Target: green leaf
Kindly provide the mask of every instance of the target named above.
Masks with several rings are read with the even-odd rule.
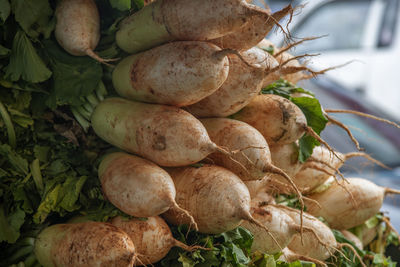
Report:
[[[195,266],[195,262],[190,258],[184,255],[185,254],[180,254],[180,257],[178,259],[179,262],[181,262],[183,267],[193,267]]]
[[[50,32],[54,29],[55,23],[51,21],[51,17],[53,13],[53,11],[50,6],[48,0],[11,0],[12,8],[13,12],[15,15],[15,20],[19,23],[22,28],[29,36],[34,37],[38,37],[41,32],[47,37],[49,36],[49,30]]]
[[[60,203],[60,207],[65,210],[69,212],[71,212],[80,208],[80,206],[77,202],[81,191],[83,186],[85,183],[88,177],[84,176],[81,177],[77,179],[73,178],[71,178],[66,180],[63,185],[63,190],[64,195]]]
[[[144,0],[133,0],[134,3],[137,9],[140,9],[144,7]]]
[[[35,158],[37,158],[42,162],[46,162],[48,161],[49,153],[51,148],[49,146],[45,146],[35,145],[33,150]]]
[[[8,0],[0,0],[0,18],[2,21],[4,23],[10,14],[11,9],[10,4]],[[1,50],[1,45],[0,48],[0,55],[2,55]]]
[[[315,146],[319,146],[320,144],[315,138],[307,135],[305,135],[299,139],[299,161],[303,163],[312,155],[313,149]]]
[[[11,167],[12,167],[23,176],[28,174],[28,164],[27,160],[22,157],[14,151],[12,150],[10,146],[6,144],[2,144],[1,146],[0,144],[0,154],[3,158],[7,160]]]
[[[34,120],[28,115],[21,112],[17,110],[9,108],[10,109],[8,109],[13,121],[21,126],[21,127],[26,128],[29,126],[31,126],[34,124]]]
[[[25,217],[25,213],[20,209],[18,208],[7,216],[3,205],[0,205],[0,242],[5,241],[9,243],[15,243],[19,237],[20,235],[20,231],[19,233],[20,228],[24,222]]]
[[[326,125],[328,121],[323,114],[321,106],[319,102],[316,98],[302,97],[291,97],[291,101],[297,105],[301,109],[305,116],[307,120],[307,124],[319,135]],[[311,155],[314,147],[321,144],[313,137],[306,135],[301,138],[299,142],[299,148],[300,146],[299,155],[299,162],[305,162]]]
[[[34,83],[42,82],[50,78],[52,73],[46,66],[42,60],[38,55],[36,51],[31,42],[24,32],[18,31],[13,41],[12,50],[9,64],[6,68],[6,73],[5,77],[8,78],[12,81],[16,81],[21,78],[26,81]]]
[[[0,46],[0,56],[8,56],[10,54],[11,50],[1,45]],[[0,0],[1,1],[3,0]]]
[[[97,87],[102,77],[103,73],[101,65],[89,57],[76,57],[68,54],[52,41],[46,41],[45,43],[46,51],[48,55],[53,72],[54,84],[51,94],[47,102],[49,107],[54,108],[58,105],[78,105],[82,104],[81,97],[85,97],[94,91]]]
[[[109,0],[112,7],[117,9],[121,11],[131,10],[131,0]]]
[[[319,99],[307,97],[293,97],[295,98],[291,98],[291,101],[297,105],[302,111],[306,117],[308,126],[310,126],[318,135],[324,129],[328,121],[328,120],[324,115],[320,104],[318,100]]]
[[[68,176],[65,180],[65,176],[62,175],[55,180],[47,183],[45,187],[45,196],[33,217],[34,223],[43,223],[51,212],[58,212],[62,216],[68,212],[71,212],[79,209],[80,205],[77,203],[83,186],[87,179],[85,176],[81,177],[76,177]]]
[[[291,98],[291,94],[298,93],[306,94],[307,95],[314,96],[314,94],[300,87],[298,87],[285,80],[282,79],[270,84],[266,87],[262,89],[261,93],[264,94],[274,94],[279,95],[288,99],[290,99]]]

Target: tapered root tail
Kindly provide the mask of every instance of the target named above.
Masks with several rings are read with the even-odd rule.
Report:
[[[240,162],[232,157],[238,152],[242,152],[241,150],[231,151],[230,151],[227,149],[219,146],[215,144],[213,144],[212,147],[213,150],[223,154],[230,158],[234,163],[239,165],[246,173],[250,174],[249,170]],[[244,154],[244,153],[242,154],[249,160]]]
[[[339,243],[338,246],[339,249],[343,249],[341,248],[346,247],[348,248],[353,252],[355,257],[357,257],[357,258],[360,262],[360,263],[363,267],[367,267],[363,261],[360,255],[359,255],[354,247],[347,243]],[[354,259],[353,260],[354,262]]]
[[[190,231],[190,227],[193,225],[195,230],[198,231],[198,226],[194,219],[190,213],[184,209],[182,208],[174,201],[173,204],[173,208],[177,211],[182,213],[190,219],[190,223],[189,228]]]
[[[325,115],[325,116],[329,121],[330,122],[340,127],[345,130],[352,141],[356,146],[357,150],[362,151],[360,150],[365,150],[361,148],[359,143],[358,141],[353,135],[350,130],[346,125],[330,116],[326,114]]]
[[[277,57],[283,53],[300,44],[307,41],[315,40],[321,38],[328,36],[326,35],[322,36],[316,37],[311,37],[303,38],[299,41],[288,44],[288,45],[281,49],[275,55],[274,53],[274,57]]]
[[[317,265],[327,267],[329,266],[324,262],[310,257],[297,254],[293,255],[299,260],[312,262],[316,264]]]
[[[341,113],[352,114],[368,118],[372,119],[389,124],[395,127],[400,129],[400,125],[396,123],[386,119],[382,118],[369,114],[357,111],[351,110],[345,110],[329,109],[325,109],[325,112],[330,113]]]
[[[239,51],[238,51],[234,49],[226,48],[219,51],[214,52],[213,55],[215,57],[219,60],[222,60],[225,56],[230,55],[234,55],[238,57],[244,64],[251,68],[257,69],[258,68],[259,70],[259,67],[257,67],[251,64],[243,58]]]
[[[207,248],[197,245],[190,246],[185,244],[184,243],[179,241],[175,239],[173,239],[173,246],[175,246],[181,248],[186,251],[193,252],[200,249],[205,250],[209,250],[209,248]]]
[[[344,176],[340,171],[338,168],[336,168],[333,166],[322,160],[317,159],[311,156],[308,160],[309,161],[313,163],[317,163],[321,164],[326,167],[334,171],[334,173],[332,173],[319,167],[317,164],[313,164],[309,166],[306,167],[311,168],[312,168],[325,173],[334,176],[336,179],[336,174],[338,174],[341,178],[347,182],[346,178]]]
[[[251,212],[245,211],[244,214],[243,219],[246,220],[251,223],[265,230],[269,236],[270,236],[273,241],[278,247],[280,251],[283,249],[272,233],[271,233],[267,227],[257,220],[252,217],[250,213]]]
[[[88,48],[85,52],[88,56],[92,58],[101,63],[110,67],[116,67],[113,65],[106,62],[111,62],[119,60],[120,59],[104,59],[97,55],[93,50],[89,49]]]
[[[291,18],[293,16],[294,10],[294,9],[291,4],[289,4],[282,9],[272,14],[272,16],[271,16],[274,21],[276,26],[279,27],[284,34],[286,38],[286,39],[290,40],[291,39],[290,30],[289,32],[288,28],[286,32],[285,30],[281,24],[280,25],[279,20],[289,14]]]
[[[363,152],[351,152],[346,154],[345,155],[345,160],[346,160],[353,157],[363,157],[376,164],[382,167],[383,168],[388,169],[390,170],[391,168],[387,166],[383,163],[375,159],[371,156]]]
[[[390,221],[390,218],[384,216],[382,219],[383,223],[384,221],[386,225],[389,230],[394,232],[397,236],[397,237],[400,241],[400,235],[398,231],[394,228]]]
[[[148,261],[148,257],[145,256],[147,255],[141,255],[143,254],[136,253],[136,255],[135,255],[133,260],[132,261],[133,266],[141,266],[152,265],[152,262],[151,264],[149,259]],[[149,263],[145,263],[138,257],[147,258],[146,262],[147,261]]]
[[[344,160],[339,156],[337,154],[333,148],[325,141],[310,127],[306,125],[304,125],[304,129],[306,133],[313,137],[322,144],[342,162],[344,162]]]
[[[320,245],[321,245],[330,253],[331,253],[329,249],[334,247],[328,245],[320,239],[320,238],[315,231],[315,230],[309,227],[305,226],[302,227],[303,231],[303,232],[307,232],[312,234],[316,239]],[[300,234],[301,230],[301,226],[299,225],[295,225],[295,230],[299,232]]]
[[[303,217],[304,207],[304,202],[302,194],[298,188],[289,175],[287,175],[284,171],[277,167],[271,164],[269,164],[264,170],[264,172],[267,172],[276,174],[281,176],[287,180],[295,191],[299,199],[301,207],[300,222],[301,227],[303,227]],[[303,237],[301,232],[301,240],[303,243]]]
[[[386,188],[384,189],[385,195],[388,194],[400,194],[400,190],[396,190],[391,188]]]
[[[306,167],[311,168],[320,171],[329,175],[333,177],[334,178],[336,183],[341,187],[349,194],[354,208],[357,208],[358,205],[352,193],[348,189],[346,186],[339,182],[339,181],[336,176],[336,173],[340,175],[345,182],[349,183],[348,181],[339,170],[337,170],[332,167],[335,171],[335,173],[332,173],[320,167],[316,164],[312,164]],[[323,164],[325,164],[322,162],[318,162]]]

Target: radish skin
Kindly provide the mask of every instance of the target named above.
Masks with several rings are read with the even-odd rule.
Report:
[[[251,17],[261,13],[267,13],[267,11],[250,4],[243,0],[227,0],[223,1],[207,0],[198,1],[194,0],[158,0],[146,6],[120,23],[120,28],[116,34],[116,40],[119,47],[123,50],[129,53],[135,53],[146,50],[164,43],[177,40],[203,41],[217,38],[232,32],[241,27],[251,19]]]
[[[268,145],[264,138],[256,129],[245,123],[231,119],[221,118],[201,119],[201,121],[206,128],[212,141],[216,143],[218,146],[226,148],[234,153],[232,156],[221,153],[213,153],[208,157],[216,164],[225,167],[240,177],[243,181],[250,180],[259,180],[270,174],[274,174],[279,175],[288,181],[301,200],[301,194],[294,184],[289,176],[285,172],[271,164],[271,157]]]
[[[307,123],[305,116],[299,108],[289,100],[276,95],[258,95],[245,107],[240,111],[232,116],[235,119],[240,120],[245,122],[256,128],[265,138],[270,145],[285,144],[292,143],[301,138],[305,132],[304,127]]]
[[[55,14],[57,20],[55,28],[55,36],[59,44],[70,54],[76,56],[89,56],[102,63],[109,61],[101,58],[96,54],[93,51],[96,47],[100,39],[100,19],[97,7],[93,0],[62,0],[57,6]]]
[[[192,218],[187,212],[180,209],[175,201],[176,192],[173,181],[167,172],[151,162],[136,156],[124,153],[116,152],[108,155],[102,160],[99,166],[99,176],[104,194],[111,203],[124,212],[132,216],[139,217],[149,217],[158,215],[165,212],[170,208],[174,207],[184,213],[191,219],[191,223],[195,225]]]
[[[344,237],[350,241],[352,241],[355,245],[355,246],[361,250],[363,249],[363,244],[362,242],[357,236],[350,232],[346,230],[341,230],[340,232],[342,233]]]
[[[246,221],[241,222],[241,226],[249,230],[254,236],[254,240],[251,248],[252,252],[259,251],[263,253],[270,254],[275,254],[281,251],[281,249],[285,247],[289,244],[292,239],[294,234],[300,232],[300,227],[294,223],[290,216],[283,212],[277,208],[268,205],[268,206],[261,208],[252,208],[252,216],[257,220],[261,222],[264,226],[268,228],[271,233],[279,244],[280,246],[277,245],[268,234],[265,233],[265,230],[257,226]]]
[[[92,126],[96,134],[107,142],[124,150],[141,156],[152,161],[161,166],[183,166],[198,162],[213,152],[221,150],[210,140],[205,128],[198,120],[189,113],[176,107],[135,102],[119,98],[110,98],[103,101],[96,106],[91,118]]]
[[[313,229],[316,234],[319,238],[326,246],[322,245],[312,233],[308,232],[303,232],[303,242],[301,241],[301,237],[300,233],[295,234],[292,240],[288,246],[289,249],[297,254],[302,255],[316,259],[322,261],[328,259],[335,251],[338,245],[334,236],[330,228],[316,218],[305,212],[302,217],[304,226]],[[300,211],[295,209],[290,208],[285,206],[281,206],[277,205],[276,207],[280,208],[284,212],[292,218],[296,224],[300,224]]]
[[[190,167],[172,169],[168,170],[175,183],[176,191],[176,201],[178,205],[189,212],[194,218],[199,228],[199,232],[211,234],[217,234],[231,230],[239,226],[242,220],[248,220],[255,224],[263,226],[250,215],[250,195],[248,189],[238,176],[231,172],[221,167],[212,165],[204,165],[198,168]],[[168,222],[175,225],[188,224],[187,218],[181,216],[172,209],[162,215]]]
[[[261,13],[258,15],[252,17],[250,21],[245,24],[245,25],[234,32],[216,39],[211,40],[209,41],[223,48],[229,48],[234,49],[240,51],[244,51],[249,49],[257,45],[261,41],[265,38],[265,37],[280,20],[294,10],[293,9],[290,4],[281,10],[274,13],[275,14],[265,13]]]
[[[118,228],[110,224],[98,222],[82,222],[84,223],[62,224],[58,224],[47,227],[37,236],[34,247],[34,252],[40,264],[47,267],[66,266],[74,267],[95,266],[113,266],[117,267],[124,266],[131,267],[136,259],[136,254],[134,244],[127,234]]]
[[[270,146],[271,155],[272,159],[272,163],[276,166],[281,169],[291,177],[294,177],[301,169],[303,164],[299,161],[298,157],[299,153],[299,147],[297,143],[290,143],[290,144]],[[273,174],[270,177],[271,183],[277,188],[280,193],[289,193],[292,191],[289,187],[289,183],[280,176]],[[293,182],[298,186],[297,181],[293,178]],[[302,187],[299,187],[299,190],[302,191]]]
[[[230,151],[241,151],[230,157],[226,155],[218,152],[210,154],[208,157],[214,164],[225,167],[240,177],[243,181],[250,180],[257,180],[262,178],[266,175],[271,164],[271,157],[268,144],[263,136],[254,128],[246,123],[235,120],[224,118],[210,118],[200,120],[206,129],[209,135],[211,140],[219,146],[227,148]]]
[[[252,65],[247,64],[237,57],[233,55],[229,56],[229,73],[227,78],[220,88],[211,95],[192,105],[185,108],[196,117],[224,117],[232,115],[247,105],[261,90],[264,79],[270,74],[268,73],[279,65],[274,58],[268,54],[260,53],[255,49],[250,49],[250,50],[242,52],[241,55],[245,61]]]
[[[172,247],[177,246],[185,250],[191,251],[200,247],[198,246],[190,247],[174,238],[169,227],[161,217],[156,216],[154,217],[150,217],[145,220],[134,219],[125,219],[121,217],[116,217],[111,220],[111,224],[121,229],[129,235],[135,245],[138,260],[134,266],[142,266],[156,263],[166,256]]]
[[[186,106],[197,102],[213,93],[224,83],[228,76],[229,68],[229,63],[228,59],[219,47],[209,43],[188,41],[186,42],[176,42],[170,43],[160,46],[139,54],[132,55],[122,60],[116,67],[113,72],[112,78],[114,87],[119,95],[125,98],[136,100],[143,102],[163,104],[178,106]]]
[[[351,228],[361,224],[368,219],[378,213],[382,205],[385,194],[390,193],[400,193],[396,191],[388,188],[380,187],[373,183],[365,179],[359,178],[347,178],[346,181],[342,180],[338,183],[334,183],[327,189],[320,193],[310,195],[309,198],[317,201],[319,205],[311,201],[306,201],[308,210],[309,213],[317,217],[320,216],[324,218],[332,228],[342,230]]]

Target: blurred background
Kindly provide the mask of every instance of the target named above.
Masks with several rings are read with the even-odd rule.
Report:
[[[400,88],[399,84],[400,70],[396,65],[400,58],[400,0],[309,0],[305,1],[257,0],[256,4],[261,6],[268,5],[273,13],[290,3],[298,7],[288,28],[296,41],[306,37],[323,37],[316,40],[306,42],[297,46],[289,52],[294,55],[307,54],[321,54],[316,57],[308,58],[307,63],[312,69],[319,70],[353,61],[348,65],[328,72],[324,75],[299,83],[303,88],[314,92],[324,108],[341,109],[350,109],[368,113],[400,123]],[[378,185],[400,189],[400,130],[390,125],[369,119],[347,114],[330,114],[348,126],[367,153],[391,167],[390,171],[377,167],[364,160],[356,159],[349,160],[341,170],[348,177],[361,177],[371,179]],[[345,153],[357,150],[355,146],[344,131],[336,126],[327,126],[321,136],[340,152]],[[382,211],[388,211],[392,222],[400,231],[400,196],[386,197]],[[279,29],[275,29],[267,38],[279,47],[287,45]],[[287,21],[280,21],[283,26],[287,25]]]

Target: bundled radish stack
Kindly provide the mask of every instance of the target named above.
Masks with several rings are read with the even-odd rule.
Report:
[[[189,257],[201,258],[202,266],[219,266],[214,259],[205,257],[216,248],[206,239],[184,243],[185,235],[173,237],[171,228],[175,233],[186,225],[186,235],[229,236],[230,231],[251,231],[254,240],[247,244],[248,250],[232,245],[247,259],[233,266],[268,266],[267,259],[273,260],[273,266],[293,262],[300,264],[312,263],[317,265],[342,264],[336,259],[344,254],[349,266],[365,266],[375,258],[362,250],[376,238],[383,239],[378,230],[367,240],[360,230],[365,223],[377,216],[387,224],[385,236],[393,230],[388,219],[379,214],[385,195],[399,192],[389,188],[382,188],[362,178],[343,178],[339,169],[349,157],[360,156],[381,164],[362,151],[343,155],[333,150],[319,135],[328,121],[339,124],[324,111],[311,93],[295,86],[298,81],[326,72],[310,70],[287,52],[295,43],[280,49],[262,41],[273,27],[279,27],[290,41],[290,36],[278,22],[294,11],[290,5],[275,13],[242,0],[166,0],[146,1],[145,6],[119,22],[115,37],[116,43],[125,53],[122,59],[104,59],[94,51],[100,39],[100,18],[94,1],[61,0],[57,5],[55,35],[60,46],[74,56],[90,56],[112,71],[112,84],[107,84],[108,91],[115,91],[117,95],[104,99],[105,86],[100,82],[98,93],[88,96],[88,103],[70,108],[77,119],[87,131],[89,123],[97,136],[115,148],[99,159],[98,178],[104,198],[120,210],[120,216],[110,215],[108,222],[96,222],[86,218],[50,225],[37,235],[33,251],[42,266],[139,266],[159,264],[174,260],[188,266],[198,266]],[[296,199],[296,209],[279,203],[282,198]],[[71,17],[79,11],[79,21],[70,24]],[[308,143],[306,152],[298,143]],[[312,112],[306,108],[311,105],[318,107]]]

